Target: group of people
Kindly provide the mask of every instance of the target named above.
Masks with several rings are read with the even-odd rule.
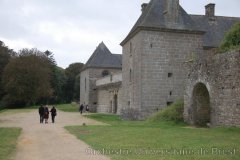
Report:
[[[51,112],[52,123],[55,123],[55,118],[57,114],[57,111],[55,107],[53,105],[52,107],[50,111],[49,111],[47,104],[46,106],[41,105],[39,108],[40,122],[40,123],[44,123],[44,120],[46,125],[48,122],[49,117],[49,113]]]
[[[79,108],[80,115],[81,114],[82,114],[85,107],[86,112],[89,112],[89,106],[88,105],[84,106],[82,103]]]

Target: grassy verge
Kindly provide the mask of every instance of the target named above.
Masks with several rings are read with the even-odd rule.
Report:
[[[211,160],[215,159],[222,160],[230,159],[235,160],[240,159],[240,128],[219,128],[213,129],[193,128],[185,125],[168,122],[161,122],[157,123],[146,121],[137,122],[121,121],[118,116],[98,114],[94,115],[87,116],[89,117],[112,125],[107,126],[71,126],[65,127],[68,131],[87,143],[95,149],[105,153],[105,154],[110,156],[114,160],[157,160],[161,159],[166,160],[182,160],[191,159],[198,160],[202,159]],[[91,153],[91,150],[87,151]]]
[[[17,139],[20,134],[21,130],[20,128],[0,128],[0,160],[10,160],[12,158],[12,154],[13,154],[16,148],[16,143]]]
[[[77,104],[62,104],[60,105],[56,105],[56,109],[66,112],[79,112],[79,108]]]

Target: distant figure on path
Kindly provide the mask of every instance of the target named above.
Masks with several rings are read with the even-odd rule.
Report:
[[[40,119],[40,123],[43,123],[44,119],[44,108],[42,104],[39,108],[39,113]]]
[[[51,113],[52,123],[55,123],[55,116],[57,115],[57,111],[54,106],[53,106],[51,110],[50,111]]]
[[[48,123],[49,113],[49,112],[47,105],[44,109],[44,114],[45,124]]]
[[[86,105],[86,110],[87,114],[89,111],[89,107],[90,106]]]
[[[81,114],[82,114],[84,107],[84,106],[85,105],[81,104],[79,109],[80,113]]]

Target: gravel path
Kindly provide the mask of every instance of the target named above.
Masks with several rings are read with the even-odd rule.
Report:
[[[0,114],[0,127],[20,127],[23,129],[18,141],[16,154],[15,155],[14,160],[109,160],[109,158],[102,155],[91,155],[86,152],[90,147],[82,141],[78,139],[63,128],[64,126],[75,125],[82,125],[84,122],[88,125],[103,125],[102,123],[86,118],[82,116],[77,113],[72,113],[62,112],[58,111],[55,124],[50,123],[46,124],[40,124],[39,121],[38,111],[37,110],[26,113]]]

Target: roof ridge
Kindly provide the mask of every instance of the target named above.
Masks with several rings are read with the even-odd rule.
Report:
[[[240,19],[240,17],[236,17],[228,16],[217,16],[215,15],[214,17],[227,18],[233,18]],[[206,15],[202,15],[192,14],[188,14],[191,16],[199,16],[206,17],[204,16],[208,17]]]

